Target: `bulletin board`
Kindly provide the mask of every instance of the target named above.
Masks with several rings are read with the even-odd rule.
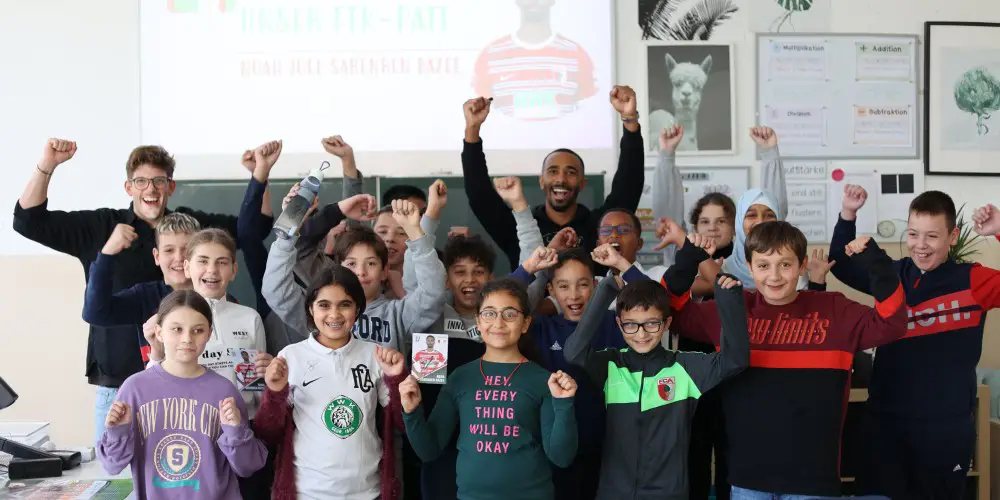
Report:
[[[818,159],[919,159],[918,80],[918,39],[916,35],[845,34],[780,34],[758,33],[757,38],[757,122],[776,129],[783,158]]]

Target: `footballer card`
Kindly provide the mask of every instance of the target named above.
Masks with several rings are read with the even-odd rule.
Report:
[[[265,388],[265,381],[263,377],[257,377],[256,370],[257,350],[251,349],[240,348],[234,350],[234,364],[236,376],[237,386],[240,391],[263,391]]]
[[[434,334],[414,333],[412,341],[413,350],[412,357],[412,374],[420,383],[443,384],[447,381],[447,359],[448,339],[447,335]]]

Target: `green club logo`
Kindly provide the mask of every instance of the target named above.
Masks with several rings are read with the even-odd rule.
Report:
[[[338,396],[325,407],[323,418],[324,423],[330,432],[340,438],[345,439],[354,434],[360,427],[363,421],[363,414],[359,406],[351,399],[345,396]]]

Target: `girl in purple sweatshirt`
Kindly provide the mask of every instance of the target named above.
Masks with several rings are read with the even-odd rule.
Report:
[[[239,392],[229,380],[200,366],[198,360],[211,336],[212,316],[209,304],[196,291],[180,290],[170,294],[161,302],[156,337],[164,346],[165,358],[162,363],[131,376],[123,383],[106,419],[107,430],[98,444],[98,457],[108,474],[117,474],[130,465],[137,496],[144,499],[241,499],[236,475],[247,477],[263,467],[267,454],[264,444],[257,440],[248,426],[247,410]]]

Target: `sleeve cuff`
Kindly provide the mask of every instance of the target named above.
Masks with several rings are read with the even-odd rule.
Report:
[[[773,147],[762,148],[760,153],[761,161],[766,162],[774,161],[778,160],[780,156],[779,153],[778,146]]]
[[[117,425],[105,428],[105,433],[112,439],[117,440],[121,440],[127,437],[131,431],[132,423],[127,425]],[[134,412],[132,416],[133,420],[137,418]]]
[[[535,280],[535,276],[532,275],[525,270],[523,266],[519,266],[511,275],[512,278],[520,281],[526,284],[531,284]]]
[[[294,237],[288,239],[280,238],[276,238],[272,246],[272,250],[276,250],[281,253],[289,254],[296,251],[295,244],[298,238],[297,236],[292,236]]]
[[[483,141],[481,140],[477,142],[468,142],[463,140],[463,153],[478,153],[483,151]]]
[[[416,240],[407,240],[406,244],[408,249],[412,251],[415,255],[434,251],[431,247],[428,234],[426,233]]]
[[[676,151],[667,151],[661,149],[658,154],[660,159],[665,161],[676,160]]]
[[[560,398],[552,397],[552,406],[554,410],[559,411],[573,410],[574,402],[575,397]]]
[[[630,268],[625,271],[622,275],[623,278],[626,283],[630,283],[634,281],[640,281],[646,279],[646,280],[651,279],[641,271],[633,264]]]
[[[514,217],[517,224],[519,225],[523,223],[530,223],[534,217],[532,213],[530,205],[527,208],[521,211],[511,211]]]

